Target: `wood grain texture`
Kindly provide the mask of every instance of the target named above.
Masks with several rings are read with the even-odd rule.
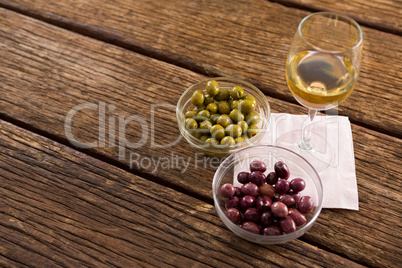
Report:
[[[0,115],[69,145],[63,125],[67,114],[77,104],[102,102],[115,105],[115,110],[107,115],[122,115],[126,118],[132,115],[141,116],[147,123],[155,143],[165,145],[169,142],[174,142],[179,135],[176,124],[174,106],[183,90],[203,77],[188,70],[136,54],[120,48],[78,35],[2,9],[1,14],[3,19],[0,32],[2,50],[1,64],[5,67],[1,73]],[[395,138],[353,124],[353,130],[360,203],[360,212],[331,210],[324,210],[320,216],[317,227],[305,236],[309,241],[365,265],[384,267],[394,266],[401,254],[398,245],[400,241],[400,206],[401,170],[400,166],[402,141]],[[156,148],[150,137],[142,148],[127,148],[126,153],[138,154],[143,161],[139,166],[133,165],[131,171],[145,176],[157,182],[186,192],[211,202],[211,184],[214,171],[214,165],[211,158],[205,158],[198,155],[182,140],[168,148]],[[86,109],[75,115],[73,122],[73,132],[80,141],[94,141],[98,140],[99,116],[96,110]],[[114,160],[129,171],[129,159],[118,160],[119,147],[106,143],[105,148],[94,148],[85,152],[92,152],[108,161]],[[286,111],[292,113],[302,113],[300,106],[269,98],[273,112]],[[173,156],[182,159],[191,159],[187,168],[182,164],[158,167],[150,161]],[[127,138],[131,141],[139,141],[142,135],[137,124],[127,126]],[[152,119],[151,106],[165,104],[167,109],[159,108]],[[362,239],[358,239],[363,230],[367,235]],[[386,208],[378,206],[386,199]],[[380,223],[373,220],[380,218]]]
[[[309,12],[287,7],[264,0],[234,0],[229,4],[223,0],[205,1],[189,1],[185,0],[167,1],[135,1],[117,0],[105,2],[100,0],[91,2],[83,1],[33,1],[20,0],[16,1],[0,0],[1,5],[69,29],[109,42],[212,76],[234,75],[251,79],[268,95],[295,102],[286,86],[285,75],[285,64],[289,46],[299,23]],[[364,27],[364,49],[360,77],[354,92],[340,107],[340,113],[349,116],[353,122],[372,127],[382,132],[398,137],[402,137],[401,118],[399,111],[399,103],[401,99],[402,75],[402,37]]]
[[[328,0],[271,0],[272,2],[276,2],[287,6],[291,6],[301,8],[305,8],[317,11],[336,11],[351,16],[360,23],[364,24],[364,25],[401,35],[402,33],[402,1],[398,0],[374,0],[370,1],[356,0],[351,1],[341,0],[336,2]]]
[[[317,248],[299,240],[278,246],[261,246],[243,241],[235,236],[223,226],[212,205],[134,175],[57,143],[0,120],[0,242],[0,265],[7,267],[135,267],[262,267],[267,265],[301,267],[312,267],[341,265],[349,267],[362,267],[344,258]]]

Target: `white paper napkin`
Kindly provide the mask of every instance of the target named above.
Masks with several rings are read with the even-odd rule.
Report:
[[[350,123],[348,117],[340,116],[316,116],[313,122],[314,123],[313,130],[326,140],[333,152],[333,158],[327,169],[319,174],[322,180],[324,193],[323,208],[334,208],[355,210],[359,210],[357,184],[355,169],[355,163],[352,134]],[[289,131],[301,129],[303,123],[307,116],[305,115],[294,115],[282,113],[271,113],[270,126],[259,144],[276,144],[277,139]],[[313,166],[322,164],[320,158],[310,162]]]

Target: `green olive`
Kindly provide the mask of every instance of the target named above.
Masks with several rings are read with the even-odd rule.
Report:
[[[186,118],[185,121],[185,128],[189,130],[197,129],[198,127],[198,123],[192,118]]]
[[[240,126],[236,124],[229,124],[225,129],[225,134],[228,136],[234,137],[234,138],[238,137],[242,135],[242,130]]]
[[[218,140],[220,140],[225,136],[225,132],[224,127],[218,124],[215,124],[217,125],[213,125],[210,129],[210,132],[211,136]]]
[[[211,122],[206,120],[206,121],[201,122],[199,125],[199,129],[201,133],[205,135],[205,134],[209,134],[210,132],[210,128],[212,127],[212,123]]]
[[[230,106],[228,102],[226,101],[219,101],[218,104],[218,110],[220,114],[229,114],[230,112]]]
[[[229,116],[225,114],[221,115],[220,114],[219,118],[218,118],[216,123],[222,126],[223,127],[227,127],[231,122],[231,120]]]
[[[203,118],[205,120],[210,117],[210,112],[207,110],[202,110],[197,113],[197,118]]]
[[[238,100],[234,100],[229,104],[231,104],[231,108],[232,110],[236,109],[240,110],[240,101]]]
[[[240,110],[243,114],[247,114],[255,110],[256,105],[255,104],[252,100],[242,100],[240,104]]]
[[[185,114],[185,118],[192,118],[196,116],[197,114],[197,112],[195,111],[187,111]]]
[[[205,96],[203,91],[201,90],[196,90],[193,94],[191,98],[191,103],[192,101],[193,105],[197,106],[202,105],[205,99]]]
[[[203,105],[207,106],[209,104],[214,102],[214,97],[209,95],[206,95],[204,100]]]
[[[207,82],[206,89],[207,93],[211,96],[216,96],[219,92],[219,85],[215,80],[211,80]]]
[[[206,108],[210,113],[211,114],[215,114],[218,110],[218,105],[214,103],[209,103]]]
[[[236,124],[239,125],[242,130],[243,133],[246,133],[248,129],[248,125],[246,121],[241,121]]]
[[[235,138],[236,145],[238,143],[240,143],[245,141],[245,138],[243,137],[239,137]]]
[[[250,125],[247,131],[247,134],[249,138],[251,138],[258,134],[259,132],[259,128],[255,125]]]
[[[199,138],[200,140],[205,142],[209,137],[208,135],[204,135]]]
[[[232,121],[236,123],[244,120],[244,116],[243,113],[241,113],[238,109],[234,109],[229,113],[229,117],[230,117]]]
[[[212,123],[213,124],[217,124],[217,122],[218,118],[222,115],[218,114],[212,114],[210,118],[210,120]]]
[[[206,142],[214,145],[218,145],[219,143],[219,141],[217,139],[213,138],[208,138],[206,141]]]
[[[261,116],[257,112],[253,111],[249,113],[245,116],[245,121],[250,125],[254,125],[258,124],[261,120]]]
[[[255,106],[257,106],[257,102],[255,98],[251,95],[245,95],[243,98],[243,100],[250,100],[254,102]]]
[[[233,137],[229,136],[225,136],[224,139],[223,137],[220,143],[222,145],[231,146],[229,145],[234,145],[236,143]]]
[[[221,101],[225,101],[229,100],[230,96],[230,93],[228,89],[223,88],[221,89],[220,89],[218,94],[214,97],[216,99],[214,100]]]
[[[240,99],[244,97],[244,90],[243,88],[239,86],[234,86],[236,87],[233,87],[230,93],[231,97],[235,100],[236,100]]]

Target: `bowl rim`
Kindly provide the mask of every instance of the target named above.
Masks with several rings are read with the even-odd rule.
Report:
[[[222,76],[223,77],[210,77],[202,80],[192,85],[185,90],[180,97],[177,103],[176,108],[176,117],[179,127],[179,131],[188,142],[192,145],[212,153],[233,152],[243,148],[246,148],[253,144],[257,143],[262,137],[265,133],[269,126],[270,122],[271,114],[271,110],[270,105],[264,93],[257,87],[249,82],[239,78]],[[198,86],[211,80],[220,81],[224,81],[243,84],[251,88],[258,94],[260,98],[264,100],[263,105],[259,105],[264,109],[264,105],[267,108],[266,115],[264,118],[262,126],[259,133],[252,138],[248,139],[244,142],[228,146],[226,145],[214,145],[203,142],[198,139],[187,132],[184,125],[182,121],[182,113],[184,112],[179,109],[179,106],[183,106],[186,100],[184,98],[187,94],[193,90],[193,88]]]
[[[218,203],[218,199],[217,194],[218,190],[217,180],[222,178],[228,168],[235,165],[238,162],[230,164],[229,162],[234,162],[233,160],[236,156],[244,151],[259,148],[277,148],[288,152],[295,155],[301,159],[310,166],[313,171],[318,179],[318,185],[321,195],[318,196],[320,201],[316,208],[316,212],[314,216],[310,219],[311,220],[299,229],[292,233],[275,236],[264,236],[260,234],[255,234],[245,230],[236,224],[225,218],[229,221],[223,223],[226,225],[229,224],[228,228],[232,231],[235,230],[241,234],[234,233],[241,237],[248,237],[254,240],[266,240],[273,244],[274,243],[284,243],[296,239],[301,236],[311,228],[320,214],[322,209],[323,203],[324,193],[323,189],[322,180],[318,173],[315,169],[313,165],[309,162],[302,156],[291,150],[284,147],[273,145],[255,145],[237,151],[226,158],[220,165],[216,171],[213,178],[212,187],[212,191],[215,209],[217,210],[219,216],[226,217],[225,214]]]

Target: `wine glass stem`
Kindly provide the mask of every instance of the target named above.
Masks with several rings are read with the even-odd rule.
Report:
[[[302,128],[302,139],[299,145],[300,148],[306,150],[310,150],[313,148],[311,144],[311,136],[312,122],[314,119],[317,113],[317,110],[313,109],[309,109],[308,112],[308,117],[304,122]]]

